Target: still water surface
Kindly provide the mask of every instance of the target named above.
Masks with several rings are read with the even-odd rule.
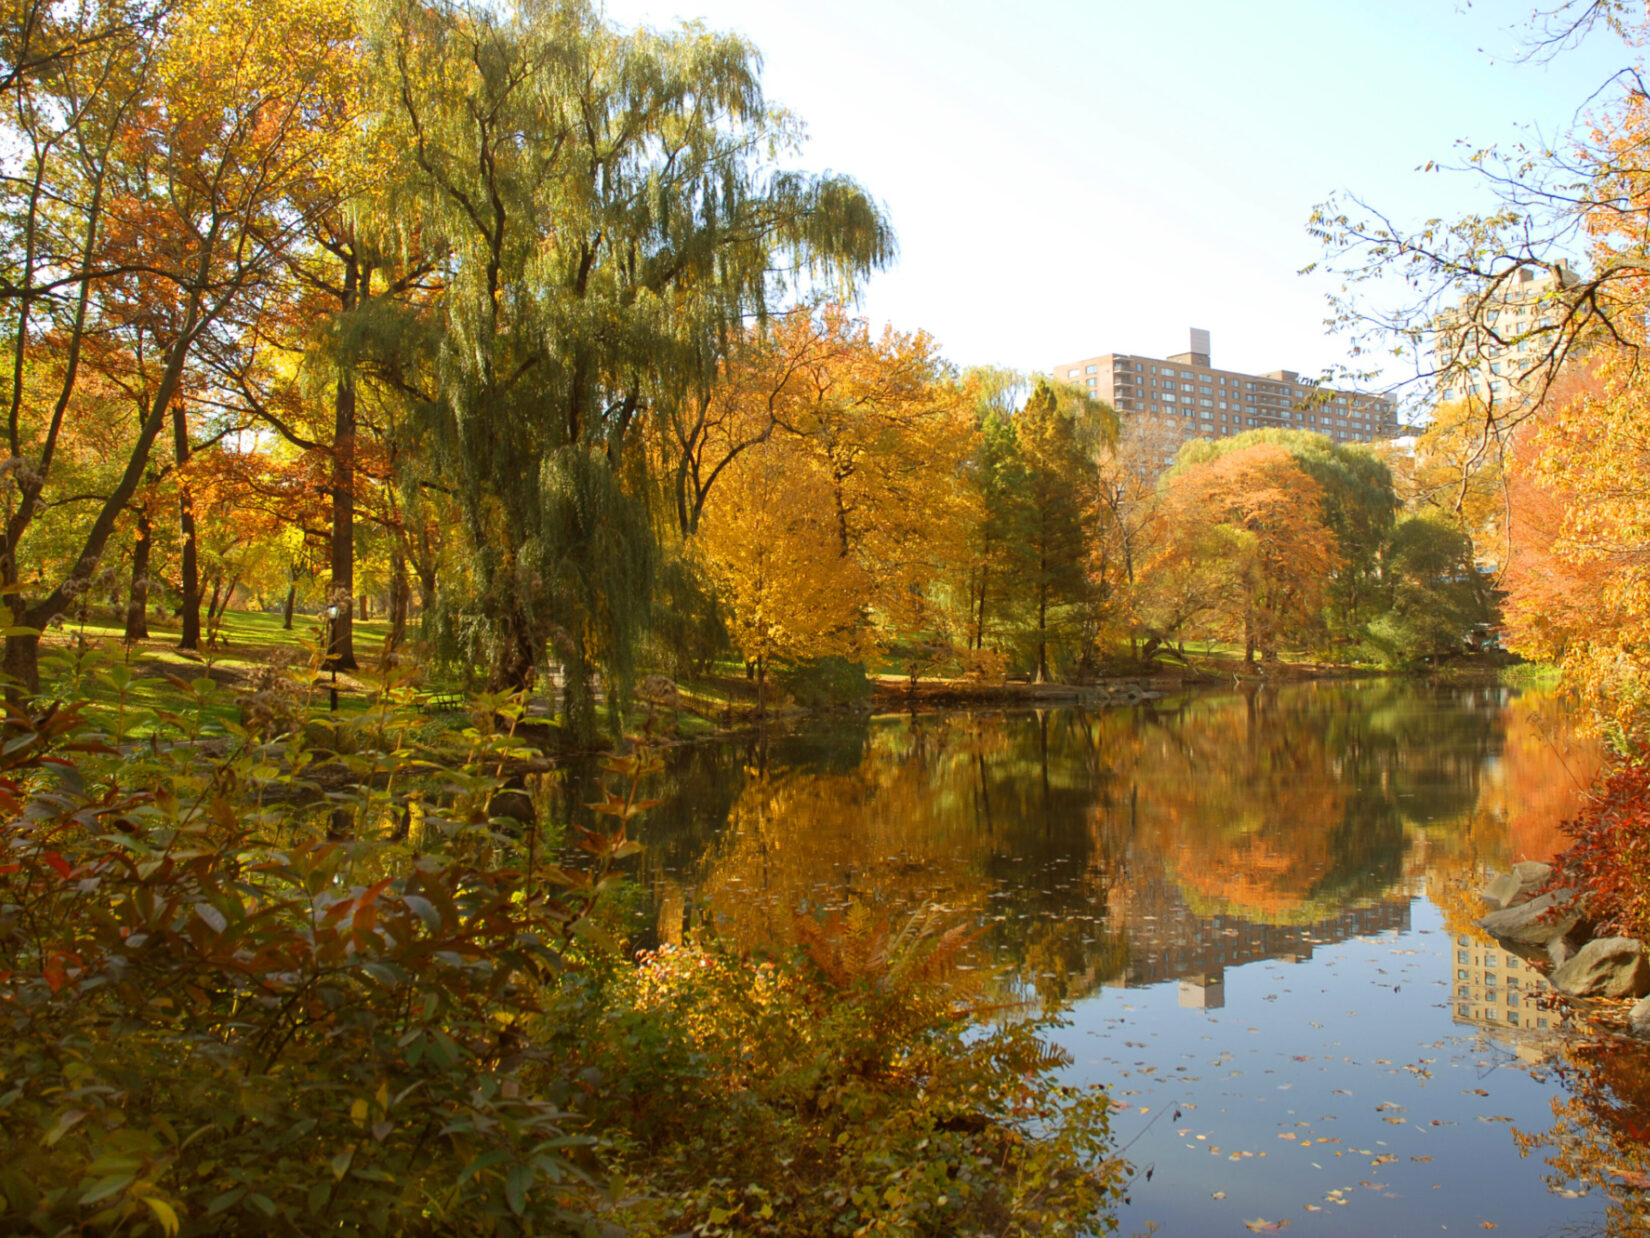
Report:
[[[790,942],[793,913],[870,902],[893,916],[936,902],[983,927],[974,962],[1016,993],[1070,1003],[1060,1040],[1074,1058],[1071,1078],[1112,1088],[1115,1132],[1139,1172],[1121,1222],[1125,1234],[1155,1223],[1165,1235],[1245,1234],[1255,1221],[1286,1222],[1297,1234],[1382,1235],[1490,1230],[1519,1235],[1644,1232],[1646,1061],[1627,1044],[1572,1036],[1541,1000],[1539,976],[1473,928],[1483,873],[1518,859],[1548,857],[1599,759],[1549,700],[1504,689],[1377,681],[1163,700],[1127,710],[933,714],[818,726],[788,736],[696,746],[672,752],[665,801],[643,831],[644,938],[674,940],[697,922],[752,948]],[[593,797],[577,778],[565,790],[570,806]]]

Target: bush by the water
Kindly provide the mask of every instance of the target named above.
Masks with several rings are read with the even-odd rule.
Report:
[[[1125,1172],[1108,1148],[1105,1094],[1060,1088],[1036,1022],[983,1023],[951,981],[961,932],[922,920],[895,930],[867,912],[804,930],[805,952],[764,961],[735,956],[711,940],[633,961],[604,925],[603,893],[636,845],[624,833],[655,762],[641,751],[608,763],[620,786],[597,807],[611,829],[571,831],[582,862],[547,854],[539,831],[487,815],[491,795],[523,753],[506,703],[490,702],[450,751],[411,748],[416,722],[385,693],[353,727],[349,757],[306,748],[303,728],[272,742],[230,723],[219,736],[202,733],[203,708],[168,711],[147,743],[91,736],[73,705],[13,714],[0,763],[0,1222],[5,1232],[160,1234],[364,1233],[1079,1233],[1106,1227]],[[187,687],[202,705],[210,683]]]
[[[1593,787],[1581,812],[1561,827],[1572,843],[1555,861],[1558,882],[1589,892],[1588,914],[1598,921],[1601,930],[1650,941],[1650,885],[1643,876],[1650,871],[1650,767],[1642,755],[1620,761],[1606,772]]]

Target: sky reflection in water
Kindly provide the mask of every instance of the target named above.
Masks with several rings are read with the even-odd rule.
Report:
[[[1482,871],[1550,852],[1599,754],[1572,736],[1552,701],[1502,689],[1372,681],[1161,701],[1133,710],[895,717],[671,753],[665,804],[646,825],[639,878],[648,896],[643,938],[671,940],[701,921],[748,947],[790,942],[792,911],[871,902],[893,915],[936,901],[983,926],[973,965],[998,969],[1009,989],[1073,1003],[1062,1041],[1075,1058],[1072,1077],[1113,1087],[1116,1131],[1142,1172],[1122,1221],[1124,1233],[1155,1220],[1166,1234],[1245,1234],[1245,1221],[1286,1221],[1297,1234],[1401,1234],[1498,1229],[1510,1234],[1635,1233],[1644,1172],[1643,1056],[1618,1043],[1597,1054],[1555,1035],[1556,1014],[1538,1003],[1530,970],[1472,929]],[[588,771],[564,788],[569,807],[592,798]]]

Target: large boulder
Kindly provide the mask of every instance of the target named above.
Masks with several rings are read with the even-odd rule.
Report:
[[[1481,892],[1483,899],[1494,907],[1503,909],[1529,901],[1550,880],[1553,871],[1550,865],[1533,861],[1522,861],[1514,865],[1511,872],[1498,875],[1489,882]]]
[[[1645,960],[1643,945],[1638,940],[1622,937],[1596,939],[1587,943],[1570,959],[1553,971],[1550,980],[1555,989],[1569,996],[1642,997],[1650,993],[1650,963]]]
[[[1565,936],[1581,923],[1583,916],[1582,900],[1571,890],[1561,889],[1488,914],[1478,921],[1478,925],[1497,938],[1520,945],[1543,947],[1555,938]]]
[[[1552,938],[1546,945],[1546,951],[1551,965],[1556,968],[1569,960],[1577,951],[1581,943],[1576,940],[1576,935]]]
[[[1636,1003],[1629,1013],[1628,1020],[1629,1030],[1634,1036],[1645,1039],[1650,1039],[1650,995]]]

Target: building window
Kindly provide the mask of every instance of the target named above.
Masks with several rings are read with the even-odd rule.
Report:
[[[1098,365],[1089,365],[1085,367],[1085,374],[1094,374],[1098,373]]]

